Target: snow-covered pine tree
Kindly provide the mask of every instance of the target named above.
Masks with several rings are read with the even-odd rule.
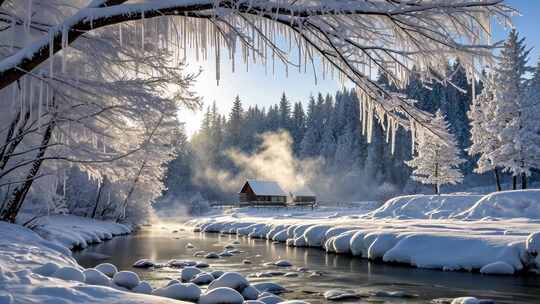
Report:
[[[499,136],[500,144],[490,155],[491,160],[497,165],[503,166],[505,171],[510,172],[513,176],[513,189],[517,189],[517,177],[521,175],[523,186],[526,186],[526,176],[530,175],[530,166],[528,156],[524,150],[526,144],[524,136],[529,132],[526,128],[525,119],[530,118],[530,115],[523,115],[524,108],[523,104],[525,96],[527,80],[524,75],[531,69],[527,67],[527,58],[530,51],[526,49],[525,38],[519,38],[517,31],[512,30],[509,35],[501,52],[498,64],[495,70],[496,76],[496,84],[495,97],[496,105],[493,119],[491,124],[490,131]]]
[[[470,124],[470,134],[471,146],[466,150],[470,156],[478,156],[474,172],[481,174],[491,170],[494,172],[497,192],[502,190],[500,180],[499,168],[490,157],[491,154],[500,144],[497,134],[490,131],[490,126],[493,122],[496,103],[494,99],[495,93],[495,80],[493,74],[488,74],[486,79],[482,93],[476,97],[471,105],[467,114]]]
[[[416,154],[411,161],[405,163],[413,169],[412,178],[421,183],[434,185],[436,194],[440,194],[440,186],[446,184],[455,184],[463,181],[463,176],[458,166],[465,161],[459,155],[458,145],[454,135],[450,133],[449,126],[442,112],[438,109],[431,123],[448,133],[443,137],[449,139],[447,142],[442,140],[441,137],[436,136],[427,132],[420,135],[418,142],[416,144]]]

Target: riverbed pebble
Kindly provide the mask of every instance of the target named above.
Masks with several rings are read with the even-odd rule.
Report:
[[[241,262],[244,264],[252,264],[251,260],[245,259]]]
[[[229,257],[233,256],[233,253],[232,253],[228,251],[224,251],[220,253],[219,252],[219,257]]]
[[[111,278],[115,275],[118,271],[116,266],[110,263],[102,263],[93,268],[98,270],[106,275]]]
[[[196,247],[192,244],[190,243],[189,243],[185,245],[186,250],[187,249],[192,249]]]
[[[165,285],[168,286],[175,284],[182,283],[178,280],[174,279],[171,280]]]
[[[245,301],[241,294],[237,291],[231,288],[225,287],[220,287],[213,289],[209,290],[204,294],[201,295],[198,302],[200,304],[241,304]]]
[[[288,272],[283,275],[285,277],[298,277],[299,275],[299,273],[295,272]]]
[[[121,271],[116,273],[113,277],[113,281],[116,285],[130,289],[131,289],[137,286],[140,282],[139,276],[135,273],[130,271]]]
[[[196,285],[192,283],[178,283],[172,285],[154,290],[153,293],[154,295],[185,301],[191,301],[196,302],[201,295],[201,289]]]
[[[250,285],[243,289],[241,293],[245,300],[255,300],[259,297],[260,293],[261,292],[254,287]]]
[[[198,268],[208,268],[210,265],[208,263],[202,262],[197,262],[194,266]]]
[[[222,276],[225,272],[223,271],[217,270],[213,270],[215,271],[211,271],[210,274],[216,279]]]

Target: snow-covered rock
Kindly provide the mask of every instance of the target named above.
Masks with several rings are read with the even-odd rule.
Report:
[[[241,293],[244,299],[247,300],[255,300],[259,297],[260,293],[260,291],[254,287],[250,285],[243,289]]]
[[[139,276],[135,273],[131,271],[118,271],[113,277],[113,283],[114,283],[119,286],[124,287],[128,289],[131,289],[139,285],[140,281]]]
[[[102,263],[94,267],[94,268],[109,277],[112,278],[118,271],[116,266],[110,263]]]
[[[137,260],[132,266],[132,267],[137,268],[149,268],[154,266],[155,264],[155,262],[149,259],[139,259],[141,260]]]
[[[268,292],[274,294],[279,294],[283,293],[287,291],[287,289],[276,283],[270,282],[263,282],[259,283],[255,283],[251,285],[256,288],[258,291],[263,292]]]
[[[184,282],[188,282],[194,278],[197,275],[202,272],[199,268],[195,267],[186,267],[182,269],[181,268],[180,277],[181,281]]]
[[[459,297],[461,298],[456,298],[452,300],[451,304],[481,304],[480,300],[474,297]]]
[[[310,227],[305,231],[304,236],[307,246],[312,247],[320,247],[324,245],[325,239],[326,241],[325,236],[328,230],[332,228],[332,226],[328,225],[315,225]]]
[[[151,285],[147,282],[145,281],[141,281],[137,286],[132,289],[133,292],[143,294],[152,294],[153,289]]]
[[[85,279],[85,283],[93,285],[108,286],[110,286],[111,282],[111,279],[107,276],[98,270],[94,268],[91,268],[84,270]]]
[[[356,293],[349,291],[334,289],[325,292],[323,295],[326,300],[335,301],[346,300],[357,299],[361,297]]]
[[[266,304],[276,304],[284,301],[284,299],[278,296],[274,295],[266,295],[268,296],[259,297],[257,300],[262,302]]]
[[[201,293],[201,289],[196,285],[192,283],[178,283],[174,284],[161,288],[155,289],[152,294],[158,296],[170,298],[178,300],[195,302],[200,299]]]
[[[242,291],[246,286],[250,285],[246,278],[240,274],[235,272],[226,272],[215,280],[208,286],[208,290],[210,290],[222,287],[226,287],[234,289],[238,291]]]
[[[244,299],[240,293],[234,289],[226,287],[220,287],[218,288],[212,289],[201,295],[198,302],[200,304],[242,304],[244,301]]]
[[[190,280],[190,282],[199,285],[203,285],[210,284],[215,278],[209,273],[200,273],[198,274]]]
[[[58,278],[65,280],[68,280],[81,282],[85,282],[85,276],[83,272],[79,269],[74,267],[68,266],[64,267],[61,267],[50,276]]]

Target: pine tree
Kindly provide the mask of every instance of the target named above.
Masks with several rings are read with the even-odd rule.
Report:
[[[293,150],[297,155],[300,151],[300,146],[305,133],[306,126],[305,123],[305,115],[303,107],[301,102],[295,103],[292,118],[291,134],[293,139]]]
[[[290,131],[291,123],[290,121],[291,117],[291,105],[284,92],[283,93],[279,103],[279,128],[285,130]]]
[[[233,106],[229,115],[229,118],[227,132],[228,130],[227,139],[228,137],[227,143],[231,146],[235,147],[239,147],[241,143],[242,139],[242,132],[244,111],[243,110],[241,101],[238,95],[237,95],[233,103]]]
[[[491,153],[500,145],[497,134],[490,131],[490,124],[494,121],[495,102],[494,98],[495,92],[493,75],[491,74],[486,76],[486,80],[481,94],[475,98],[467,113],[470,124],[470,136],[471,144],[467,151],[470,156],[478,156],[474,172],[481,174],[491,170],[494,172],[497,192],[501,190],[500,176],[498,166],[490,157]]]
[[[520,39],[518,33],[514,30],[512,30],[502,49],[498,65],[495,70],[496,74],[496,92],[495,97],[496,103],[495,112],[495,116],[491,124],[491,132],[498,134],[500,145],[489,155],[495,164],[503,166],[505,171],[510,172],[513,176],[513,189],[517,189],[517,177],[522,175],[522,184],[526,185],[526,176],[530,175],[530,168],[524,148],[524,139],[520,135],[526,134],[523,111],[524,109],[523,104],[527,81],[525,75],[530,69],[526,66],[528,54],[531,50],[526,50],[525,39]]]
[[[421,135],[417,143],[416,150],[416,154],[412,160],[406,162],[407,165],[414,169],[412,175],[413,179],[424,184],[430,184],[434,185],[436,194],[440,194],[440,186],[446,184],[455,184],[462,181],[463,176],[458,167],[464,160],[459,157],[459,151],[455,137],[449,132],[450,127],[440,109],[435,115],[432,122],[440,130],[447,134],[438,134],[437,136],[427,132]],[[443,141],[443,138],[448,139]]]

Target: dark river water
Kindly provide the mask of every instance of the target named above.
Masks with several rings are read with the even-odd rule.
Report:
[[[142,279],[149,281],[154,288],[164,286],[170,279],[178,277],[179,270],[167,267],[152,269],[132,269],[132,264],[139,259],[147,258],[164,263],[171,259],[198,260],[210,264],[210,270],[235,271],[247,275],[270,270],[295,271],[299,267],[305,267],[312,271],[322,272],[322,275],[312,276],[308,273],[300,273],[298,277],[287,277],[279,276],[260,278],[248,278],[253,282],[277,282],[293,292],[280,295],[287,299],[301,299],[313,303],[326,303],[321,293],[330,289],[344,289],[367,295],[353,303],[446,303],[434,301],[436,299],[472,296],[483,299],[491,299],[498,303],[540,303],[540,278],[536,276],[487,276],[479,274],[418,269],[409,267],[370,262],[366,260],[346,255],[328,254],[322,250],[314,248],[294,248],[264,240],[252,239],[230,235],[191,233],[189,229],[183,230],[177,225],[159,225],[152,227],[147,227],[132,235],[119,237],[75,253],[75,257],[83,267],[92,267],[103,262],[111,262],[121,270],[131,270],[137,272]],[[208,259],[192,256],[195,251],[219,252],[234,240],[241,242],[235,247],[245,252],[234,256],[217,259]],[[285,269],[279,269],[274,266],[267,266],[263,264],[281,259],[289,260],[295,266]],[[412,297],[390,297],[382,292],[390,292],[401,291]],[[194,244],[195,249],[185,249],[188,243]],[[243,264],[244,259],[250,260],[253,264]]]

